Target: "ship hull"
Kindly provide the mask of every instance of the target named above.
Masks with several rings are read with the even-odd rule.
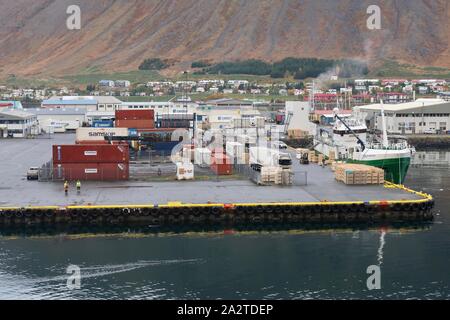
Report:
[[[409,168],[410,164],[410,157],[397,157],[395,158],[380,159],[376,159],[364,160],[365,159],[358,160],[350,159],[346,161],[349,163],[355,163],[368,165],[384,169],[385,171],[385,180],[398,184],[403,184]]]

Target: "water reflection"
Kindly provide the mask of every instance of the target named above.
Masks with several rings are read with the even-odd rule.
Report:
[[[446,151],[427,151],[425,152],[417,152],[411,160],[411,165],[415,167],[450,167],[450,152]]]
[[[383,251],[385,244],[385,239],[386,233],[385,229],[382,229],[380,233],[380,244],[378,250],[378,256],[377,254],[378,260],[378,266],[382,267],[381,266],[383,262]]]

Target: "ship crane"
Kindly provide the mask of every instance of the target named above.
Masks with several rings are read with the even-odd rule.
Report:
[[[362,150],[363,151],[364,151],[366,147],[365,144],[359,137],[347,124],[340,116],[339,118],[338,111],[339,111],[336,107],[334,110],[335,119],[336,118],[341,121],[341,122],[353,136],[357,139],[359,145],[360,143]]]

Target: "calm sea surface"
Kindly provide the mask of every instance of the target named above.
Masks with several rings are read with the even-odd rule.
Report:
[[[342,229],[338,230],[262,232],[228,232],[150,235],[81,236],[75,239],[64,235],[47,237],[35,236],[0,236],[0,299],[229,299],[312,299],[316,298],[335,299],[375,298],[398,299],[422,298],[431,299],[450,298],[450,152],[417,153],[405,185],[433,194],[436,200],[435,221],[431,225],[378,228],[367,230]],[[381,289],[369,291],[366,286],[366,270],[369,265],[381,265]],[[66,269],[71,263],[81,268],[81,289],[68,290]]]

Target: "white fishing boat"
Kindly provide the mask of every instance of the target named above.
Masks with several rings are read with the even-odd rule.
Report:
[[[389,140],[387,133],[384,112],[382,109],[383,132],[382,137],[382,141],[373,136],[370,142],[368,142],[367,126],[360,121],[352,117],[345,119],[339,117],[337,107],[334,111],[335,117],[335,121],[332,128],[326,128],[318,126],[316,135],[314,141],[314,147],[316,151],[323,154],[328,157],[333,151],[337,159],[351,163],[358,163],[365,164],[381,168],[385,170],[385,179],[392,182],[400,184],[404,182],[410,163],[411,157],[415,150],[409,146],[407,142],[399,140],[395,141]]]

